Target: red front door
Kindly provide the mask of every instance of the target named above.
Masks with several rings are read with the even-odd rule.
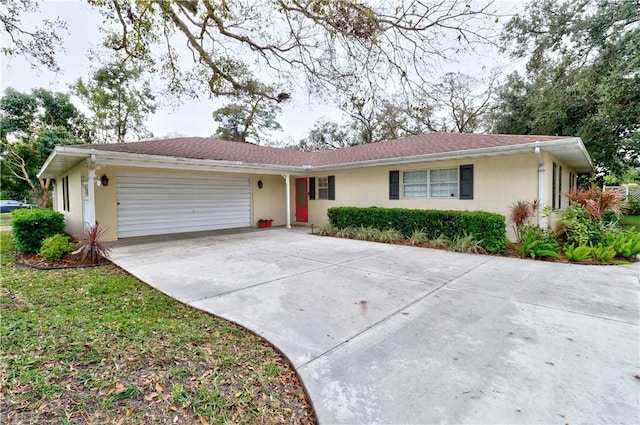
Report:
[[[307,178],[295,178],[295,189],[296,211],[296,222],[308,222],[308,206],[307,183]]]

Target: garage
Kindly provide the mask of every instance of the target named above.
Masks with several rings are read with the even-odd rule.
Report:
[[[136,172],[130,171],[117,173],[117,216],[118,238],[224,229],[249,227],[251,223],[251,199],[249,178],[245,178],[211,175]]]

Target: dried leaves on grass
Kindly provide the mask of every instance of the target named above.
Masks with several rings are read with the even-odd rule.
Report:
[[[3,357],[0,375],[0,423],[68,423],[160,424],[267,423],[316,423],[297,377],[289,365],[272,347],[256,336],[233,324],[187,307],[153,290],[115,267],[45,271],[17,269],[5,263],[2,269],[0,304],[2,319],[0,326]]]

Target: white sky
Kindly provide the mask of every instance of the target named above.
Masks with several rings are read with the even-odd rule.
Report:
[[[79,78],[87,79],[91,71],[91,64],[86,54],[89,49],[99,48],[103,35],[99,30],[102,20],[100,14],[91,9],[86,3],[72,0],[64,1],[47,1],[40,5],[41,12],[39,16],[28,17],[22,20],[30,24],[35,24],[41,19],[54,19],[58,17],[66,21],[68,34],[61,32],[64,42],[64,51],[58,53],[56,57],[62,71],[54,73],[42,68],[36,69],[32,68],[29,62],[19,57],[0,56],[1,64],[0,90],[4,91],[8,87],[27,92],[36,87],[42,87],[52,91],[69,92],[69,86]],[[199,136],[208,137],[215,133],[216,125],[210,114],[222,105],[222,101],[210,100],[204,95],[201,99],[185,101],[178,103],[171,99],[164,99],[162,106],[149,118],[147,126],[157,138],[170,135]],[[306,135],[316,120],[322,117],[339,120],[341,112],[333,105],[321,104],[313,101],[305,91],[293,92],[292,100],[283,105],[282,113],[277,119],[284,130],[273,134],[274,138],[283,141],[290,139],[296,142]],[[505,69],[504,76],[512,66],[508,57],[501,57],[494,51],[488,51],[483,55],[464,58],[455,58],[463,62],[456,65],[448,64],[446,71],[458,71],[478,77],[483,71],[483,67],[489,69],[498,66]],[[501,0],[496,3],[505,14],[511,12],[516,8],[522,8],[522,2],[517,0]]]

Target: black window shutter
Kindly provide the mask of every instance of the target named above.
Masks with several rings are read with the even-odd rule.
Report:
[[[328,200],[335,200],[335,176],[328,176]]]
[[[473,167],[472,163],[471,165],[460,165],[460,193],[459,198],[461,199],[472,200],[473,198],[474,187],[473,174]]]
[[[399,200],[399,170],[390,170],[389,173],[389,200]]]
[[[310,177],[309,180],[309,200],[315,200],[315,196],[316,192],[315,185],[316,180],[315,177]]]

